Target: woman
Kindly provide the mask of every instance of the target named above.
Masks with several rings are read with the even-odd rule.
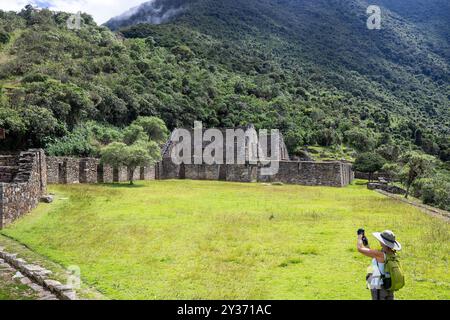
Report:
[[[381,233],[377,232],[372,235],[380,242],[382,249],[381,251],[370,249],[365,238],[364,232],[358,232],[358,237],[357,248],[360,253],[369,257],[373,258],[371,267],[371,271],[367,279],[368,285],[371,290],[372,298],[374,300],[394,300],[394,295],[392,291],[386,290],[383,287],[383,278],[390,278],[389,274],[385,273],[384,268],[386,260],[386,255],[395,255],[396,252],[401,250],[401,245],[396,240],[395,234],[391,231],[387,230]],[[363,244],[366,242],[367,247]]]

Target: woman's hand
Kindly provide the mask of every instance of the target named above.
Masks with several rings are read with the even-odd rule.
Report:
[[[370,249],[365,247],[363,241],[364,235],[358,235],[357,246],[357,251],[364,255],[373,258],[375,258],[381,262],[382,261],[384,261],[384,256],[383,252],[375,250]]]

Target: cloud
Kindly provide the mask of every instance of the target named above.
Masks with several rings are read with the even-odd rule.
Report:
[[[0,9],[8,11],[10,10],[15,11],[19,11],[28,4],[31,4],[43,8],[48,8],[55,11],[62,11],[74,13],[79,11],[87,13],[93,16],[93,17],[98,24],[102,24],[111,18],[121,14],[131,8],[137,6],[146,0],[129,0],[125,1],[121,0],[0,0]]]
[[[121,26],[122,22],[127,23],[127,20],[133,17],[133,23],[144,23],[159,24],[167,22],[170,19],[184,10],[184,7],[175,8],[169,7],[165,7],[162,5],[158,5],[153,1],[148,1],[138,6],[132,8],[118,16],[117,16],[110,20],[109,26],[114,28],[118,26]],[[133,16],[139,13],[144,11],[145,15]]]

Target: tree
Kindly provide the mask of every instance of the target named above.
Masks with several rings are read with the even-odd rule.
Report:
[[[180,46],[173,47],[171,51],[178,59],[183,61],[187,61],[194,57],[195,55],[189,47],[185,45],[178,45]]]
[[[417,179],[414,184],[415,196],[419,196],[425,204],[433,205],[445,210],[450,210],[450,198],[449,194],[450,186],[450,178],[442,174],[437,174],[432,177],[426,178]]]
[[[369,173],[369,181],[372,181],[373,173],[378,171],[381,170],[386,161],[383,157],[376,153],[370,152],[372,153],[365,153],[360,155],[356,160],[354,164],[354,169],[361,172],[365,173]]]
[[[399,173],[401,170],[400,166],[396,163],[387,163],[383,165],[382,170],[384,172],[387,174],[390,181],[398,181],[398,180]]]
[[[375,145],[375,140],[373,137],[373,132],[369,129],[355,128],[345,132],[344,137],[345,135],[345,140],[348,144],[350,146],[358,151],[363,152],[372,151]]]
[[[29,4],[24,7],[19,14],[22,17],[27,21],[27,26],[29,23],[29,22],[31,19],[35,10],[32,5]]]
[[[389,161],[395,162],[399,160],[398,159],[401,153],[401,148],[399,145],[395,144],[381,144],[376,150],[376,152],[380,154],[381,156]]]
[[[24,123],[24,119],[23,119],[18,111],[13,109],[9,108],[0,107],[0,128],[4,128],[14,133],[21,134],[21,135],[25,133],[26,129],[26,124]]]
[[[163,120],[156,117],[138,117],[138,119],[133,122],[134,125],[138,125],[142,127],[147,134],[151,140],[161,145],[167,142],[168,136],[169,136],[169,132]]]
[[[126,159],[125,158],[125,149],[127,146],[126,144],[119,142],[114,142],[104,147],[101,151],[101,161],[102,163],[110,165],[117,168],[125,164]]]
[[[149,137],[144,130],[145,129],[141,126],[136,124],[132,124],[124,130],[124,133],[123,142],[128,145],[131,145],[141,140],[148,141]]]
[[[124,152],[125,150],[125,163],[128,168],[128,175],[131,185],[133,185],[134,173],[136,168],[140,166],[145,166],[149,165],[154,164],[156,159],[152,158],[147,145],[144,143],[137,143],[130,146],[125,147]]]
[[[101,152],[101,159],[102,163],[110,165],[117,168],[123,166],[127,167],[130,185],[133,185],[134,174],[133,174],[137,167],[144,166],[148,166],[153,164],[160,160],[161,156],[159,147],[155,142],[149,141],[143,141],[141,140],[131,145],[120,142],[114,142],[103,148]]]
[[[411,151],[406,153],[401,156],[401,162],[404,164],[400,173],[400,178],[403,183],[407,186],[407,191],[405,195],[405,199],[409,197],[411,187],[417,179],[425,177],[431,172],[434,166],[436,160],[434,157],[427,155],[414,151]]]
[[[0,44],[4,44],[8,43],[10,39],[10,35],[4,30],[1,27],[0,29]]]
[[[334,144],[336,144],[340,142],[340,138],[337,133],[333,128],[322,128],[315,132],[314,137],[317,143],[322,146],[330,146]]]
[[[32,140],[33,145],[38,146],[43,146],[48,138],[54,135],[59,133],[64,132],[64,128],[58,122],[51,111],[45,108],[32,105],[21,110],[21,116],[23,120],[27,127],[27,135],[30,140]]]

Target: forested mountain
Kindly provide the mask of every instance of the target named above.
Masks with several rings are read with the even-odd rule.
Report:
[[[290,105],[311,119],[310,109],[318,108],[328,116],[315,121],[314,128],[297,120],[292,123],[281,105],[276,103],[272,111],[278,113],[282,129],[296,135],[294,145],[305,143],[335,144],[345,140],[345,131],[339,130],[340,126],[354,126],[366,128],[369,136],[380,133],[416,142],[428,152],[436,154],[437,148],[446,150],[450,125],[449,85],[450,79],[450,57],[449,30],[445,27],[450,21],[450,3],[446,1],[403,0],[395,1],[377,1],[382,8],[382,30],[376,31],[366,29],[368,1],[280,0],[244,1],[234,0],[216,1],[196,0],[192,1],[160,0],[144,4],[125,18],[117,18],[105,24],[113,28],[120,26],[125,37],[152,38],[159,46],[187,45],[197,57],[219,64],[232,72],[251,77],[256,88],[243,88],[253,97],[272,102],[280,98],[287,99]],[[160,14],[175,12],[163,25],[136,24],[153,18],[156,9]],[[315,138],[307,135],[313,132],[318,132]],[[432,135],[440,146],[434,145]]]
[[[401,155],[411,150],[430,154],[439,159],[436,172],[417,182],[414,194],[445,208],[450,208],[450,71],[449,1],[443,0],[374,0],[382,9],[381,31],[366,28],[368,2],[360,0],[156,0],[137,7],[110,21],[104,26],[98,26],[89,15],[83,14],[81,28],[73,30],[67,27],[68,13],[36,9],[29,5],[19,13],[0,11],[0,128],[6,128],[7,139],[0,142],[0,149],[20,149],[28,147],[44,147],[49,154],[62,155],[97,156],[102,146],[121,139],[122,129],[141,116],[158,116],[171,128],[192,125],[195,120],[203,121],[206,126],[235,127],[253,123],[258,128],[280,128],[292,155],[318,152],[320,159],[354,158],[363,153],[374,151],[388,162],[401,162]]]
[[[2,89],[2,108],[9,108],[9,118],[1,121],[15,145],[30,144],[44,146],[54,138],[66,135],[86,119],[118,126],[132,122],[138,115],[158,115],[171,127],[191,125],[194,120],[201,120],[212,126],[236,126],[253,122],[257,127],[282,128],[292,152],[306,145],[339,146],[343,144],[359,151],[383,147],[388,154],[397,148],[419,148],[444,160],[449,159],[449,95],[449,31],[445,26],[449,19],[449,2],[441,0],[379,1],[382,6],[382,30],[366,29],[367,1],[283,0],[244,1],[240,0],[209,1],[158,0],[142,5],[107,23],[111,27],[123,27],[117,35],[98,25],[85,14],[81,30],[67,30],[66,23],[69,14],[28,8],[19,14],[1,13],[1,39],[0,74]],[[32,117],[46,118],[46,125],[34,126]],[[133,24],[145,21],[161,24]]]

